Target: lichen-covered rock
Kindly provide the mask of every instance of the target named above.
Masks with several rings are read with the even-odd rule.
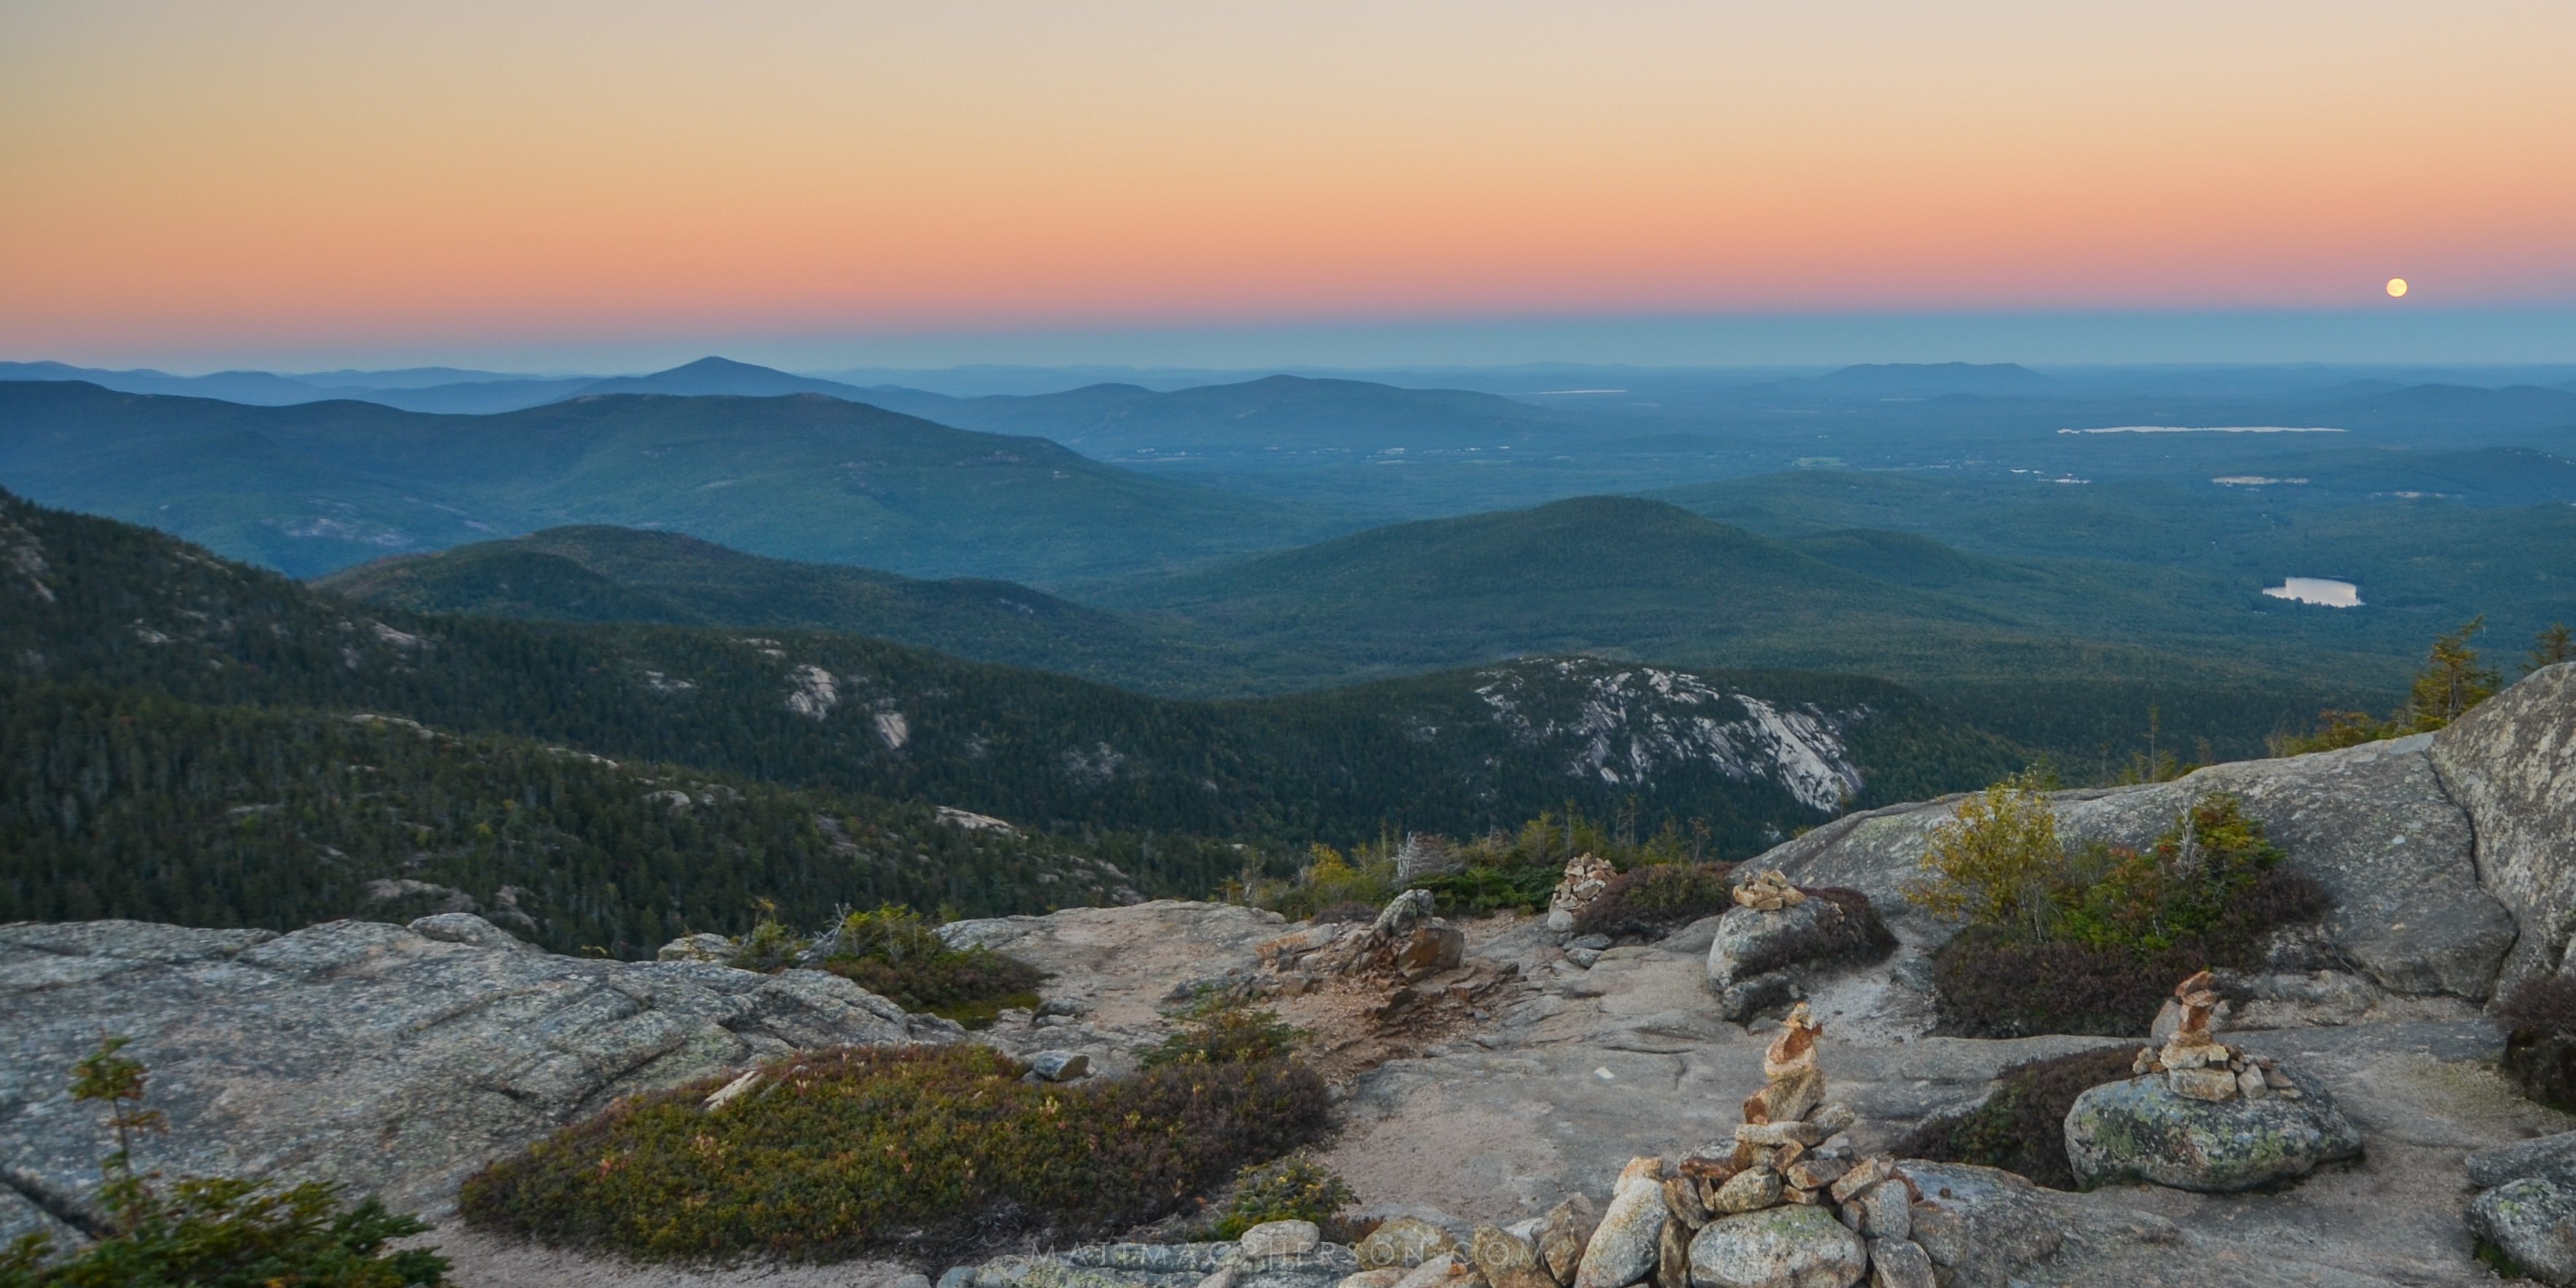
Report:
[[[1623,1288],[1647,1279],[1655,1268],[1661,1229],[1670,1218],[1663,1201],[1659,1158],[1635,1158],[1619,1179],[1612,1200],[1585,1249],[1574,1282],[1574,1288]]]
[[[1937,1288],[1937,1278],[1933,1264],[1925,1250],[1909,1238],[1870,1238],[1868,1243],[1871,1267],[1870,1288]]]
[[[2488,888],[2510,910],[2521,931],[2499,985],[2499,991],[2555,968],[2564,954],[2576,909],[2576,865],[2567,860],[2576,850],[2576,663],[2563,663],[2534,672],[2431,736],[2430,758],[2451,798],[2461,804],[2474,827],[2477,868]]]
[[[2494,1246],[2529,1277],[2560,1288],[2576,1285],[2576,1187],[2550,1177],[2533,1176],[2515,1180],[2480,1194],[2469,1204],[2465,1218],[2471,1233]]]
[[[1867,1247],[1860,1236],[1839,1223],[1821,1206],[1790,1205],[1716,1218],[1693,1239],[1690,1249],[1691,1276],[1696,1288],[1852,1288],[1868,1271]]]
[[[2529,1176],[2556,1176],[2576,1184],[2576,1130],[2527,1139],[2472,1153],[2464,1161],[2471,1185],[2483,1188],[2494,1187]]]
[[[138,1164],[171,1174],[336,1180],[404,1207],[438,1207],[464,1172],[598,1109],[617,1096],[701,1078],[802,1047],[953,1039],[956,1026],[905,1012],[843,978],[800,970],[773,977],[699,962],[625,963],[534,952],[480,918],[448,913],[406,926],[342,920],[286,934],[113,922],[0,925],[0,1153],[15,1183],[59,1210],[94,1211],[99,1160],[114,1146],[103,1121],[68,1102],[68,1071],[105,1033],[126,1037],[151,1074],[150,1102],[171,1129],[138,1147]]]
[[[2280,1096],[2209,1101],[2178,1095],[2163,1075],[2148,1075],[2093,1087],[2077,1098],[2063,1125],[2068,1158],[2077,1179],[2088,1186],[2108,1181],[2136,1180],[2200,1192],[2231,1192],[2305,1175],[2321,1164],[2359,1156],[2362,1138],[2316,1081],[2285,1069],[2302,1096],[2295,1100]]]
[[[1837,897],[1805,897],[1768,911],[1750,906],[1734,907],[1719,917],[1706,964],[1709,986],[1721,998],[1721,1015],[1737,1023],[1804,991],[1796,979],[1801,970],[1883,955],[1895,942],[1868,903],[1842,893]]]

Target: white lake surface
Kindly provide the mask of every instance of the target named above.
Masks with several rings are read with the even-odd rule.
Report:
[[[2331,427],[2251,426],[2163,426],[2133,425],[2092,428],[2060,428],[2059,434],[2169,434],[2192,433],[2266,434],[2345,433],[2344,429]]]
[[[2341,608],[2361,606],[2362,602],[2358,597],[2358,587],[2353,583],[2332,579],[2304,577],[2286,577],[2282,585],[2263,588],[2262,593],[2268,596],[2305,603]]]

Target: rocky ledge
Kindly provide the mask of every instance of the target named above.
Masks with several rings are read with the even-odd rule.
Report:
[[[106,1035],[124,1035],[150,1071],[150,1102],[170,1128],[140,1148],[138,1163],[174,1175],[242,1175],[338,1181],[402,1207],[441,1211],[464,1173],[628,1094],[718,1073],[791,1049],[838,1044],[956,1040],[956,1026],[903,1010],[837,976],[801,970],[770,976],[705,962],[630,963],[563,957],[534,949],[471,914],[443,914],[400,925],[342,920],[297,931],[205,930],[119,921],[0,926],[0,1179],[0,1241],[34,1228],[65,1236],[95,1227],[99,1161],[114,1145],[100,1114],[68,1100],[68,1070]]]

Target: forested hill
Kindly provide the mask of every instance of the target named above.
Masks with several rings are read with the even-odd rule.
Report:
[[[13,711],[58,686],[90,686],[196,705],[395,715],[456,735],[505,735],[617,760],[682,766],[772,786],[963,807],[1061,837],[1182,834],[1225,841],[1349,841],[1398,827],[1474,834],[1571,802],[1600,817],[1634,806],[1640,827],[1704,819],[1720,849],[1739,855],[1840,808],[1980,783],[2019,763],[2014,748],[1948,724],[1900,687],[1832,676],[1696,675],[1595,661],[1531,660],[1357,688],[1242,702],[1165,701],[1050,674],[966,662],[868,639],[827,633],[533,623],[363,607],[131,525],[48,510],[8,496],[0,501],[0,637]],[[62,793],[20,782],[8,797],[40,822]],[[279,733],[310,771],[336,754],[314,740]],[[1192,876],[1097,851],[1169,889]],[[1231,871],[1213,856],[1194,875],[1208,886]],[[273,803],[275,795],[248,789],[224,809]],[[47,826],[75,828],[76,809]]]
[[[976,579],[927,580],[842,565],[801,563],[750,555],[686,535],[584,524],[377,561],[318,579],[317,587],[349,598],[421,612],[455,612],[561,622],[638,623],[816,630],[868,635],[977,660],[1046,670],[1158,693],[1241,691],[1250,668],[1247,659],[1176,623],[1146,620],[1079,605],[1015,583]]]

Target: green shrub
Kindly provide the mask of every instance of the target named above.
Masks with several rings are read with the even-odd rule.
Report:
[[[1998,1086],[1982,1105],[1961,1117],[1927,1122],[1913,1129],[1892,1147],[1896,1156],[1994,1167],[2016,1172],[2041,1185],[2062,1190],[2078,1188],[2065,1151],[2064,1119],[2078,1097],[2091,1087],[2129,1077],[2136,1047],[2123,1044],[2011,1065],[2000,1073]]]
[[[1723,912],[1733,904],[1729,864],[1652,863],[1637,867],[1610,879],[1602,893],[1576,918],[1578,933],[1603,934],[1615,938],[1656,939],[1691,921]]]
[[[911,1011],[927,1011],[977,1028],[989,1023],[1006,1006],[1035,1007],[1038,987],[1047,977],[1040,969],[979,946],[952,950],[924,918],[896,904],[847,916],[837,931],[837,941],[819,965],[824,970],[847,978]]]
[[[1306,1035],[1269,1011],[1246,1005],[1228,996],[1213,999],[1159,1045],[1145,1052],[1140,1063],[1149,1068],[1191,1064],[1226,1064],[1279,1060],[1291,1057]]]
[[[1488,915],[1505,910],[1531,912],[1543,910],[1563,876],[1561,865],[1514,864],[1510,865],[1475,865],[1427,877],[1414,884],[1433,893],[1440,912],[1455,915]]]
[[[1100,1235],[1169,1214],[1249,1162],[1272,1158],[1316,1138],[1326,1122],[1326,1089],[1316,1073],[1289,1059],[1175,1062],[1127,1078],[1061,1085],[1024,1083],[1024,1067],[985,1047],[841,1048],[772,1061],[764,1085],[717,1111],[700,1108],[720,1077],[623,1102],[467,1179],[458,1202],[468,1224],[557,1243],[611,1247],[649,1260],[759,1253],[792,1259],[836,1259],[897,1241],[935,1252],[1029,1230],[1067,1239]]]
[[[56,1260],[49,1238],[27,1235],[0,1252],[0,1288],[156,1288],[432,1288],[444,1284],[449,1262],[427,1250],[384,1251],[387,1242],[431,1229],[413,1216],[389,1213],[375,1197],[343,1210],[334,1184],[308,1183],[284,1189],[230,1178],[186,1178],[161,1187],[155,1175],[135,1173],[130,1162],[134,1135],[161,1129],[161,1116],[141,1107],[147,1079],[143,1065],[120,1054],[128,1040],[111,1036],[75,1069],[73,1100],[105,1103],[120,1146],[103,1163],[102,1198],[113,1214],[110,1232],[70,1257]]]
[[[2255,966],[2270,930],[2323,915],[2330,902],[2313,880],[2279,868],[2283,855],[2233,796],[2216,792],[2192,803],[2175,825],[2142,852],[2092,845],[2070,853],[2058,844],[2043,796],[2009,782],[1967,802],[1926,852],[1924,882],[1908,892],[1910,900],[1969,924],[1934,956],[1942,1032],[1959,1036],[2010,1037],[2042,1033],[2142,1034],[2175,982],[2204,968]]]
[[[1357,1198],[1343,1178],[1301,1153],[1244,1169],[1237,1177],[1230,1196],[1211,1232],[1215,1239],[1234,1240],[1253,1227],[1274,1220],[1305,1220],[1324,1226]]]

